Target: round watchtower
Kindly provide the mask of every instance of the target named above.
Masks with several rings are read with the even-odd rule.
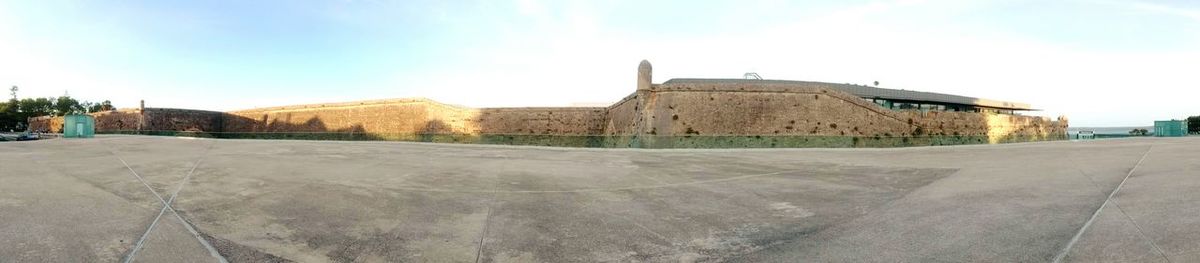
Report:
[[[637,90],[650,90],[652,83],[652,67],[649,61],[646,60],[642,60],[639,65],[638,69],[637,86]]]

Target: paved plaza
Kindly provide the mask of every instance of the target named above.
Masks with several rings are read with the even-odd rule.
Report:
[[[1094,262],[1200,262],[1200,138],[1149,138],[883,149],[730,149],[702,150],[591,149],[421,143],[202,139],[116,135],[85,139],[56,139],[0,143],[0,260],[16,262],[521,262]]]

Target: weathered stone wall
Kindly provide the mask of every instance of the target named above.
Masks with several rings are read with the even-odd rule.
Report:
[[[652,93],[646,104],[648,133],[670,135],[802,135],[873,136],[909,136],[917,126],[904,117],[872,104],[859,103],[862,99],[830,95],[834,91],[819,89],[806,89],[777,92],[714,91],[666,91]]]
[[[509,134],[513,135],[530,134],[578,136],[583,135],[595,135],[603,133],[605,118],[605,108],[595,107],[564,107],[560,108],[486,108],[478,110],[479,113],[474,120],[479,129],[471,133],[484,134]]]
[[[636,92],[609,107],[551,108],[468,108],[444,104],[425,99],[410,99],[303,105],[245,110],[226,113],[190,110],[149,108],[143,113],[133,109],[95,113],[98,132],[163,131],[205,132],[233,138],[269,138],[274,134],[290,134],[287,138],[329,138],[318,136],[297,136],[293,134],[351,134],[346,139],[375,139],[478,143],[523,144],[607,147],[667,148],[688,147],[879,147],[1031,141],[1065,139],[1066,120],[1014,115],[956,112],[929,112],[888,110],[849,94],[823,87],[765,84],[657,84]],[[61,132],[62,117],[40,117],[30,119],[32,128]]]
[[[64,118],[60,116],[40,116],[38,117],[32,117],[27,120],[29,124],[28,129],[31,131],[40,132],[61,133],[64,122]]]
[[[1066,120],[1053,121],[1043,117],[963,112],[941,112],[895,111],[883,108],[859,97],[817,84],[794,85],[769,82],[755,83],[688,83],[655,85],[639,96],[637,104],[641,105],[634,141],[640,142],[640,147],[661,148],[686,147],[704,147],[708,144],[726,144],[733,148],[740,144],[768,147],[803,145],[832,146],[890,146],[927,145],[1052,140],[1065,138]]]
[[[824,83],[810,82],[669,82],[653,85],[650,64],[644,60],[639,66],[636,91],[609,107],[469,108],[440,103],[426,99],[402,99],[301,105],[244,110],[225,113],[206,111],[170,109],[121,110],[94,114],[99,132],[144,131],[180,131],[201,132],[231,138],[372,139],[448,142],[604,147],[665,148],[689,147],[704,148],[735,147],[883,147],[1032,141],[1065,139],[1067,122],[1063,117],[1056,121],[1041,117],[981,113],[900,111],[889,110]],[[62,118],[33,118],[30,127],[60,132]]]
[[[489,108],[475,109],[444,104],[425,99],[392,100],[269,108],[229,112],[223,132],[360,132],[370,134],[459,134],[478,135],[485,134],[508,135],[534,134],[541,135],[589,135],[602,133],[606,108],[593,107],[543,108]]]
[[[163,108],[147,108],[143,111],[136,109],[123,109],[92,113],[88,114],[95,118],[96,131],[101,133],[110,132],[133,131],[141,130],[146,131],[177,131],[200,132],[217,132],[222,130],[223,113],[211,111]],[[63,117],[42,116],[29,119],[31,131],[48,131],[54,133],[62,133]]]
[[[140,126],[138,125],[142,124],[141,112],[137,109],[122,109],[117,110],[90,114],[96,119],[95,123],[97,132],[112,131],[137,130]]]
[[[923,130],[922,134],[933,136],[979,136],[986,137],[989,143],[1024,141],[1061,140],[1065,138],[1068,121],[1061,117],[1056,121],[1045,117],[982,113],[958,112],[942,112],[934,111],[928,112],[908,111],[903,113],[910,115]]]
[[[160,108],[146,108],[144,112],[144,117],[143,130],[176,131],[203,132],[218,132],[222,130],[223,113],[212,111]],[[124,125],[121,127],[127,127],[130,125]]]
[[[222,132],[347,132],[370,133],[414,133],[435,125],[428,124],[427,108],[431,101],[420,99],[405,99],[401,100],[366,101],[360,102],[305,105],[267,108],[228,112],[225,116]]]

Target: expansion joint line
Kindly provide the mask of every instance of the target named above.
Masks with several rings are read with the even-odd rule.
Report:
[[[1162,257],[1165,261],[1169,263],[1171,262],[1165,251],[1160,247],[1151,239],[1147,236],[1142,228],[1121,206],[1117,200],[1113,200],[1113,204],[1121,214],[1125,216],[1135,228],[1140,236],[1150,244]]]
[[[482,252],[484,248],[485,241],[490,223],[490,218],[492,215],[492,206],[494,206],[496,202],[497,197],[499,194],[500,185],[502,184],[499,173],[497,173],[496,180],[497,178],[496,184],[491,194],[487,204],[485,217],[482,228],[477,248],[477,254],[475,260],[476,263],[481,262],[481,258]]]
[[[1056,256],[1053,261],[1055,263],[1060,263],[1064,259],[1081,237],[1089,228],[1102,211],[1112,200],[1115,195],[1123,186],[1141,164],[1151,151],[1154,148],[1152,144],[1143,154],[1138,161],[1129,171],[1122,181],[1112,190],[1105,200],[1094,212],[1090,217],[1080,228],[1076,233]],[[1166,257],[1159,248],[1159,253]]]
[[[148,183],[142,176],[132,169],[128,163],[114,151],[110,149],[108,151],[122,163],[140,183],[144,185],[158,200],[163,205],[158,214],[137,241],[132,249],[128,252],[123,261],[125,263],[132,262],[135,258],[138,251],[144,246],[145,242],[164,214],[169,210],[179,221],[197,240],[202,245],[208,250],[209,254],[222,263],[228,262],[220,253],[195,230],[193,226],[176,211],[171,205],[180,192],[193,174],[196,169],[215,145],[216,141],[212,141],[200,157],[193,165],[172,194],[169,199],[165,199],[155,190]]]

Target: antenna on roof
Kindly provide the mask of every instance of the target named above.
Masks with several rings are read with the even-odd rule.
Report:
[[[748,72],[743,75],[744,79],[762,80],[762,78],[759,74],[752,72]]]

